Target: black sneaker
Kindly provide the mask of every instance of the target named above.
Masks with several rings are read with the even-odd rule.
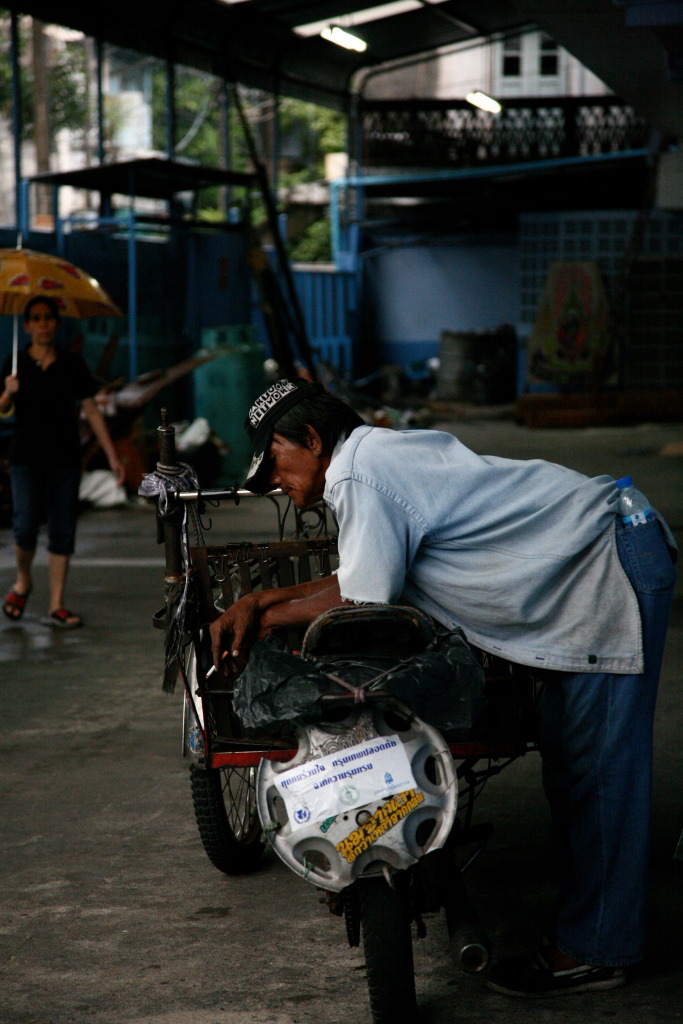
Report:
[[[532,955],[500,962],[492,967],[486,983],[488,987],[494,991],[510,996],[525,998],[542,998],[572,993],[592,991],[609,990],[624,985],[626,980],[624,971],[621,967],[581,965],[570,969],[553,972],[541,953],[538,952]]]

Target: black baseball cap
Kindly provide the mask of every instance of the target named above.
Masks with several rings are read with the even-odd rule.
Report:
[[[271,461],[268,453],[270,448],[273,432],[278,420],[291,408],[307,398],[324,393],[324,387],[302,378],[280,379],[257,398],[251,407],[244,423],[245,430],[254,448],[254,454],[243,487],[255,493],[265,493],[273,489],[270,483]]]

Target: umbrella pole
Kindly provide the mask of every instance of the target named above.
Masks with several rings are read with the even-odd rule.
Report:
[[[13,339],[12,362],[12,375],[17,376],[18,352],[18,318],[17,314],[14,314],[13,321]]]

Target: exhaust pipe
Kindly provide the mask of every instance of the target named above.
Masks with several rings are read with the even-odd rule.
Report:
[[[487,968],[491,954],[490,942],[464,886],[460,870],[454,865],[446,876],[445,897],[443,902],[446,917],[451,955],[457,968],[467,973],[477,973]]]
[[[466,973],[474,974],[486,970],[490,959],[490,949],[488,939],[484,932],[470,922],[465,922],[459,927],[449,930],[449,937],[451,954],[456,967]]]

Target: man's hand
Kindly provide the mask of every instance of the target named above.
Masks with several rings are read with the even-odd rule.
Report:
[[[224,661],[229,671],[235,674],[244,668],[255,640],[278,628],[294,626],[306,626],[320,613],[344,603],[340,595],[337,577],[332,576],[284,588],[277,588],[246,595],[228,609],[210,625],[214,669],[219,670]]]
[[[260,612],[254,595],[246,595],[229,608],[209,626],[211,638],[213,662],[215,669],[219,670],[225,658],[232,673],[242,670],[247,661],[252,644],[259,635],[260,623]]]

